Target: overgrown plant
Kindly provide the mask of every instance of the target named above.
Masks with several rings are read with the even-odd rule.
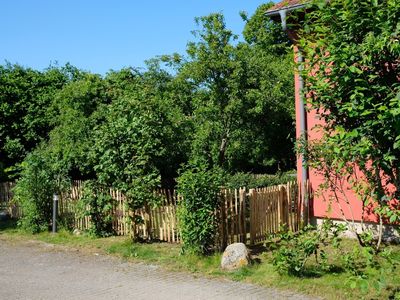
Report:
[[[52,213],[52,199],[54,193],[60,193],[65,183],[65,176],[62,175],[53,168],[54,165],[50,158],[43,149],[39,148],[27,156],[21,165],[22,171],[14,189],[14,196],[18,204],[22,210],[22,216],[18,223],[21,228],[30,232],[35,233],[48,230],[51,223]]]
[[[133,240],[141,240],[144,236],[138,236],[138,231],[136,227],[144,222],[139,213],[139,209],[156,205],[159,200],[153,192],[160,184],[160,172],[156,164],[165,154],[165,147],[162,143],[163,139],[163,120],[158,114],[158,110],[151,110],[151,98],[147,99],[137,90],[128,99],[122,98],[112,103],[108,109],[105,122],[95,130],[95,143],[92,148],[91,154],[95,162],[94,169],[100,183],[120,190],[126,197],[126,203],[129,210],[133,228],[132,235]],[[150,222],[147,227],[149,231],[146,237],[151,239]]]
[[[349,183],[358,195],[365,208],[371,208],[378,218],[380,225],[375,248],[380,249],[383,221],[398,222],[400,218],[399,198],[400,194],[400,85],[400,24],[400,7],[397,0],[367,1],[337,0],[330,1],[318,0],[313,2],[307,15],[300,43],[304,53],[305,59],[303,75],[306,83],[305,90],[310,108],[316,109],[325,123],[321,128],[323,136],[317,147],[306,147],[303,152],[310,155],[312,168],[321,168],[330,167],[334,173],[345,177],[354,178]],[[361,180],[365,185],[360,185],[356,174],[358,170],[362,172]],[[333,187],[327,175],[327,187]]]
[[[81,217],[88,216],[90,220],[91,225],[89,229],[89,234],[96,236],[104,237],[109,236],[113,234],[112,223],[112,202],[113,200],[107,188],[101,185],[94,181],[90,180],[83,183],[82,195],[78,203],[78,212]]]
[[[302,276],[306,274],[308,270],[306,264],[314,255],[316,267],[316,271],[327,271],[332,267],[328,262],[328,257],[326,251],[323,249],[328,245],[330,245],[337,249],[340,249],[341,237],[341,233],[346,230],[345,226],[339,224],[335,224],[330,220],[326,220],[318,230],[315,226],[308,225],[296,233],[289,231],[285,228],[277,235],[278,247],[273,256],[273,263],[279,273],[297,276]]]
[[[193,166],[188,165],[182,172],[178,180],[178,192],[184,197],[180,203],[178,216],[179,220],[181,235],[183,242],[183,251],[198,254],[207,254],[215,250],[215,239],[217,232],[217,226],[216,211],[219,206],[219,200],[218,195],[220,188],[222,173],[220,169],[208,169],[205,165]]]

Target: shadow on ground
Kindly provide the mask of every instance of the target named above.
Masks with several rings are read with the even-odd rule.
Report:
[[[13,219],[8,219],[4,220],[0,220],[0,232],[3,231],[15,229],[17,228],[17,221]]]

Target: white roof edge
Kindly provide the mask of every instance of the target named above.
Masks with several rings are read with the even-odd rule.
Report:
[[[279,12],[284,10],[286,11],[290,11],[298,9],[303,8],[307,5],[305,4],[296,4],[298,5],[288,6],[290,7],[285,7],[278,9],[270,11],[267,11],[265,15],[268,16],[272,16],[281,14]]]

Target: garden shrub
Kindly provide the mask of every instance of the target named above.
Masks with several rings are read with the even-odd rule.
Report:
[[[274,185],[285,184],[291,181],[296,180],[296,176],[295,173],[291,173],[289,172],[281,174],[269,174],[255,175],[255,174],[239,172],[234,174],[227,175],[225,179],[224,186],[233,189],[243,187],[252,188],[274,186]]]
[[[281,275],[285,275],[301,277],[306,276],[320,276],[327,273],[346,272],[347,280],[343,283],[352,289],[357,289],[364,294],[373,289],[379,292],[383,289],[387,288],[388,276],[392,276],[393,272],[399,265],[398,261],[388,247],[378,252],[374,246],[373,242],[367,243],[373,236],[364,236],[364,247],[359,244],[350,248],[343,245],[341,237],[342,233],[347,230],[345,225],[341,224],[336,224],[331,220],[327,219],[323,223],[321,227],[307,226],[297,233],[289,232],[285,227],[277,235],[267,239],[267,246],[274,251],[272,261],[276,269]],[[377,272],[380,275],[378,280],[372,281],[370,276],[376,276]],[[311,257],[315,257],[315,262],[311,262]]]
[[[18,223],[21,228],[30,232],[35,233],[48,230],[51,223],[52,213],[52,197],[54,193],[59,193],[62,189],[65,183],[65,177],[61,175],[54,169],[50,157],[40,148],[28,155],[21,165],[20,179],[16,183],[14,190],[14,196],[17,203],[22,209],[22,216]]]
[[[217,222],[215,212],[219,205],[218,196],[220,188],[222,173],[221,169],[208,169],[203,165],[198,166],[190,166],[185,168],[178,179],[178,192],[184,197],[180,205],[178,215],[183,243],[183,251],[198,254],[207,254],[214,250],[215,246],[215,238],[217,231]]]
[[[86,216],[90,217],[91,225],[89,229],[89,234],[100,237],[104,237],[109,236],[113,234],[112,223],[112,203],[113,199],[109,193],[107,188],[92,180],[90,180],[83,183],[82,196],[78,203],[78,211],[80,216]]]
[[[388,276],[392,276],[393,272],[399,266],[399,261],[393,255],[390,248],[376,249],[374,236],[371,231],[365,231],[360,235],[361,239],[358,245],[353,247],[351,251],[343,252],[341,258],[344,268],[349,273],[347,284],[352,289],[358,288],[366,294],[371,287],[380,292],[382,289],[387,287],[387,282]],[[379,280],[372,282],[370,279],[370,274],[376,273],[380,273]]]
[[[340,243],[341,241],[340,234],[346,230],[345,225],[335,224],[330,220],[325,220],[320,229],[310,225],[306,226],[298,232],[294,233],[285,229],[277,235],[279,241],[278,248],[273,255],[273,263],[280,274],[284,274],[296,276],[304,276],[307,272],[306,262],[313,256],[315,257],[316,267],[317,271],[326,271],[331,267],[328,263],[328,257],[324,247],[331,245],[335,248],[340,248]]]

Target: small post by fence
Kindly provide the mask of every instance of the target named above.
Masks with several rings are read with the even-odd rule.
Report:
[[[53,210],[52,227],[52,233],[56,233],[57,231],[57,226],[56,222],[57,216],[58,206],[58,202],[59,198],[57,194],[54,194],[53,197]]]

